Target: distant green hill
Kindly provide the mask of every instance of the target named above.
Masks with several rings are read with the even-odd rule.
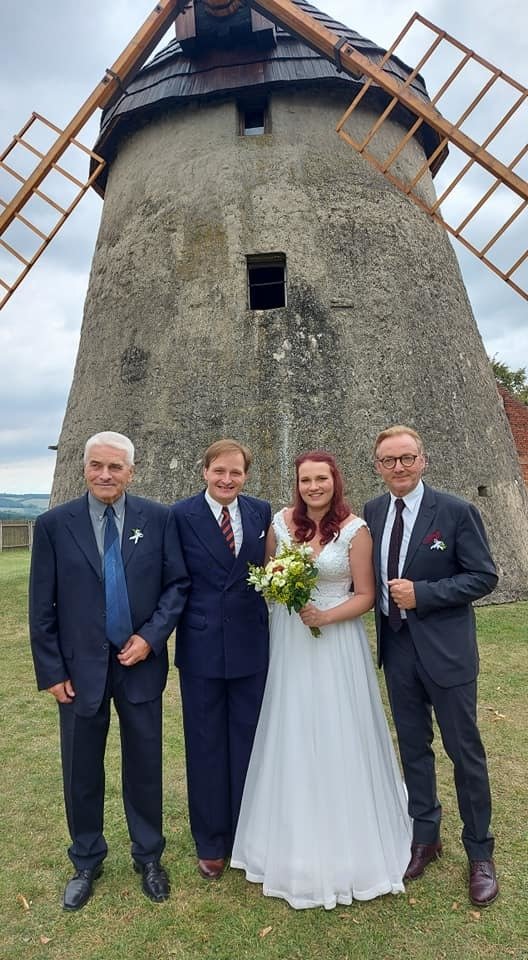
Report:
[[[34,494],[30,493],[21,495],[17,494],[0,493],[0,520],[23,520],[35,518],[48,509],[49,501],[49,494]]]

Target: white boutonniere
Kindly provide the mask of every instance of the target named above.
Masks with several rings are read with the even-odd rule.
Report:
[[[137,528],[132,530],[132,534],[129,538],[129,540],[134,542],[135,545],[137,545],[138,541],[143,538],[144,535],[140,529]]]
[[[432,550],[439,550],[443,551],[446,550],[447,546],[445,542],[444,541],[439,539],[435,539],[432,544],[430,548]]]
[[[431,550],[438,550],[443,551],[447,549],[447,545],[442,538],[441,530],[435,530],[424,538],[423,544],[429,546]]]

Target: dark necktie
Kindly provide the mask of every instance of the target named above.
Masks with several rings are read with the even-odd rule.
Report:
[[[387,569],[387,577],[388,581],[398,578],[399,574],[399,558],[403,535],[403,521],[402,512],[405,506],[404,502],[400,497],[395,500],[395,516],[389,542]],[[402,623],[400,610],[396,604],[392,599],[389,591],[388,616],[390,626],[393,631],[398,632],[401,628]]]
[[[229,510],[227,506],[222,506],[221,529],[230,550],[233,555],[235,555],[235,542],[234,535],[231,523]]]
[[[133,633],[127,589],[118,533],[113,506],[109,505],[105,510],[106,521],[104,535],[104,575],[106,606],[106,638],[120,650]]]

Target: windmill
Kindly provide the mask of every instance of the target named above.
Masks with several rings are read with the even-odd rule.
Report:
[[[323,445],[339,452],[355,503],[372,494],[376,484],[368,469],[372,437],[390,421],[411,422],[428,438],[433,480],[477,501],[486,517],[499,563],[504,568],[503,597],[521,596],[526,585],[528,528],[526,499],[510,435],[452,251],[431,174],[440,176],[446,153],[445,133],[419,72],[406,67],[394,49],[386,53],[302,0],[274,0],[248,5],[195,1],[176,16],[176,38],[131,80],[114,68],[105,80],[109,95],[90,175],[105,201],[86,305],[77,366],[60,442],[53,497],[60,500],[76,492],[79,472],[75,457],[80,437],[108,424],[133,436],[142,454],[137,477],[143,493],[169,500],[196,488],[196,460],[203,446],[220,434],[238,435],[257,450],[253,487],[278,502],[288,499],[292,456],[302,448]],[[490,201],[503,186],[524,204],[525,183],[513,165],[499,161],[475,142],[451,147],[499,178],[499,186],[486,185]],[[522,295],[522,250],[512,263],[494,265]],[[314,32],[309,41],[287,20],[300,14]],[[333,39],[333,65],[318,54],[327,31]],[[345,142],[331,139],[329,131],[337,124]],[[508,229],[524,215],[508,210]]]

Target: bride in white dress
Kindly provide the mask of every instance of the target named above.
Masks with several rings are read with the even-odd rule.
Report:
[[[289,614],[285,606],[273,605],[271,620],[271,648],[269,672],[243,796],[230,866],[245,870],[248,881],[262,884],[264,895],[285,899],[293,908],[326,907],[405,891],[402,878],[409,861],[412,832],[407,810],[407,798],[383,710],[369,646],[360,615],[370,609],[374,600],[371,538],[364,521],[353,515],[343,499],[342,477],[331,454],[316,451],[296,458],[297,481],[294,507],[275,514],[269,538],[270,556],[284,543],[307,540],[316,554],[319,573],[314,599],[299,614]],[[321,637],[313,638],[309,626],[321,627]]]

